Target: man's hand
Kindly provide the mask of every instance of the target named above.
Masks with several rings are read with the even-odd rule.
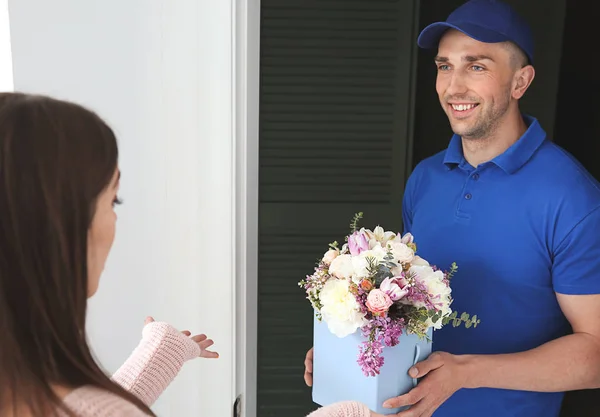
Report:
[[[305,382],[309,387],[312,386],[313,378],[312,380],[313,364],[313,349],[315,348],[312,348],[307,352],[306,357],[304,363],[305,367],[305,371],[304,376]]]
[[[383,406],[387,408],[394,408],[406,406],[413,406],[409,409],[398,413],[396,417],[431,417],[437,408],[458,390],[465,386],[466,378],[463,362],[459,356],[441,352],[435,352],[424,361],[418,363],[409,370],[409,376],[423,378],[416,387],[406,394],[387,400]]]

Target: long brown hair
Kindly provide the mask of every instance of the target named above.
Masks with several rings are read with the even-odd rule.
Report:
[[[15,93],[0,93],[0,412],[3,403],[18,407],[18,414],[47,415],[48,411],[62,407],[61,401],[51,388],[56,385],[75,388],[87,385],[98,387],[126,399],[150,415],[154,415],[142,401],[111,381],[94,360],[87,341],[85,327],[88,289],[87,244],[88,232],[94,213],[97,197],[109,184],[117,167],[118,153],[116,138],[111,128],[95,114],[79,105],[46,97]]]

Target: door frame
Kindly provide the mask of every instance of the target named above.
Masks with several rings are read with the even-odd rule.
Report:
[[[233,86],[233,130],[235,134],[234,164],[235,192],[234,198],[235,204],[235,275],[236,283],[233,303],[235,322],[235,330],[234,339],[236,356],[234,360],[234,375],[236,397],[241,396],[241,414],[245,417],[257,417],[257,315],[258,245],[259,131],[259,71],[260,49],[260,0],[235,0],[232,8],[234,65]]]

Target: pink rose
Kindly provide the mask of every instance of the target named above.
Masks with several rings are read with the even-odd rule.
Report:
[[[379,289],[375,289],[368,293],[366,304],[367,307],[374,315],[383,316],[386,314],[389,308],[393,303],[393,302],[389,295]]]
[[[323,258],[322,261],[327,264],[330,265],[337,256],[339,256],[340,252],[337,250],[331,249],[325,253]]]

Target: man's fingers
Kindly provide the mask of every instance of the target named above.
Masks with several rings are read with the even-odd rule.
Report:
[[[430,406],[420,415],[423,417],[432,417],[434,412],[436,411],[438,407],[434,406]]]
[[[313,369],[313,361],[307,357],[304,362],[305,367],[305,371],[311,373],[312,375]]]
[[[313,378],[312,379],[313,366],[312,361],[307,358],[304,363],[305,365],[305,371],[304,375],[305,383],[310,387],[312,386]]]
[[[394,417],[432,417],[428,410],[429,409],[426,403],[422,400],[416,404],[412,406],[408,409],[400,412],[400,413],[394,415]]]
[[[313,371],[313,356],[314,348],[312,348],[307,352],[306,357],[304,362],[305,366],[305,370],[308,372],[312,373]]]
[[[305,371],[304,375],[304,379],[307,386],[312,387],[312,383],[313,381],[312,377],[312,373]]]
[[[184,335],[189,337],[191,334],[191,332],[187,330],[185,330],[181,332],[183,335],[184,333]]]
[[[310,387],[312,386],[313,378],[312,379],[313,365],[313,348],[311,348],[307,353],[304,363],[305,367],[305,371],[304,375],[305,383]]]
[[[144,324],[146,325],[150,323],[156,321],[152,318],[154,317],[149,316],[147,318],[146,316],[145,322]]]
[[[383,404],[383,408],[397,408],[416,404],[421,401],[424,395],[418,386],[406,394],[386,400]]]
[[[409,375],[413,378],[422,378],[430,372],[443,366],[443,360],[440,354],[434,353],[429,356],[429,358],[423,361],[418,363],[409,369]]]

